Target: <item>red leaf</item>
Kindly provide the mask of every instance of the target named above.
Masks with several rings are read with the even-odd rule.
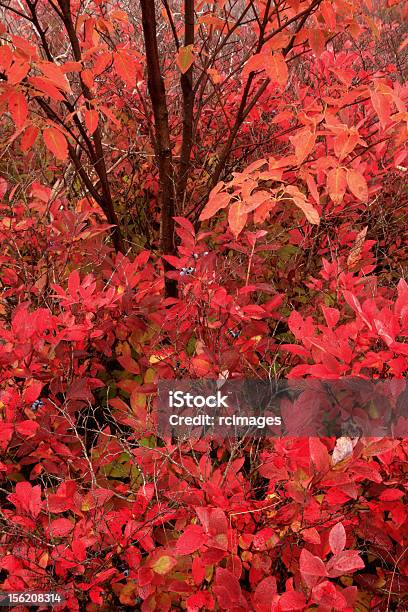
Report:
[[[235,238],[237,238],[243,229],[248,218],[248,214],[244,210],[244,204],[240,201],[235,201],[230,207],[228,217],[228,222],[231,230]]]
[[[338,166],[330,170],[327,176],[327,186],[329,195],[332,200],[335,204],[339,204],[342,202],[346,189],[347,185],[346,172],[342,167]]]
[[[399,499],[404,496],[404,492],[400,490],[396,489],[387,489],[389,490],[385,490],[380,494],[379,499],[382,501],[395,501]]]
[[[44,130],[43,135],[44,141],[48,149],[54,154],[56,158],[62,161],[66,160],[68,155],[68,147],[66,139],[64,135],[57,129],[53,127],[49,127]]]
[[[30,420],[26,420],[16,424],[16,431],[21,435],[27,437],[33,436],[39,428],[39,424],[35,421]]]
[[[124,412],[125,414],[128,412],[129,408],[127,404],[121,399],[117,397],[109,399],[109,404],[118,410]]]
[[[288,70],[286,62],[284,57],[282,53],[276,51],[270,56],[264,56],[268,59],[265,64],[266,73],[267,73],[272,82],[275,82],[282,86],[286,84],[288,77]]]
[[[6,180],[2,177],[0,177],[0,200],[2,200],[7,192],[8,188],[8,184]]]
[[[30,67],[29,63],[26,61],[14,61],[12,65],[6,71],[8,83],[11,85],[15,85],[21,82],[27,75],[29,71]]]
[[[308,221],[312,224],[318,225],[320,222],[320,216],[316,208],[308,201],[303,193],[296,187],[292,185],[288,185],[285,190],[290,195],[293,202],[297,207],[301,209]]]
[[[215,585],[213,590],[217,597],[219,605],[227,609],[231,609],[240,601],[242,594],[240,585],[238,579],[229,570],[219,567],[216,570]]]
[[[313,588],[312,595],[313,601],[323,608],[323,605],[327,609],[343,610],[343,609],[347,608],[347,602],[344,596],[339,592],[337,590],[334,584],[328,581],[325,581],[318,585]]]
[[[311,131],[309,127],[305,127],[298,132],[293,136],[289,138],[293,145],[295,150],[295,154],[297,161],[298,165],[301,165],[303,162],[313,150],[316,140],[316,133]]]
[[[271,609],[271,601],[273,597],[277,592],[277,584],[275,576],[268,576],[262,580],[257,586],[254,593],[253,600],[254,604],[254,608],[257,612],[266,611]]]
[[[6,423],[0,422],[0,450],[5,451],[13,435],[14,431],[14,425],[10,423]]]
[[[130,53],[122,49],[114,53],[114,65],[116,72],[130,88],[135,86],[138,64],[134,56]]]
[[[98,126],[98,113],[95,109],[91,109],[89,110],[85,110],[84,112],[85,124],[89,132],[92,134],[95,132]]]
[[[210,512],[208,523],[208,531],[211,535],[215,536],[221,534],[226,534],[228,530],[228,523],[227,518],[224,512],[221,508],[213,508]]]
[[[393,449],[397,447],[399,444],[398,440],[383,438],[372,442],[365,446],[363,457],[369,457],[378,456],[388,452]]]
[[[80,276],[78,270],[73,270],[70,274],[68,280],[68,290],[71,297],[76,298],[77,296],[80,285]]]
[[[309,529],[304,529],[302,532],[302,536],[305,541],[311,544],[320,544],[321,542],[321,538],[316,528],[307,528]]]
[[[345,130],[338,134],[334,140],[334,151],[336,155],[339,159],[341,161],[349,154],[353,151],[356,145],[359,140],[359,135],[357,131],[352,132],[349,130]]]
[[[300,557],[300,571],[303,579],[308,587],[313,587],[319,580],[319,578],[327,576],[325,564],[319,557],[315,556],[306,549],[302,549]]]
[[[69,61],[61,65],[61,69],[63,72],[65,74],[69,72],[80,72],[82,68],[82,66],[81,62]],[[98,59],[102,56],[98,56],[98,58],[96,59]]]
[[[177,257],[170,255],[163,255],[162,258],[166,261],[172,266],[177,269],[179,269],[183,267],[183,264],[181,260]]]
[[[191,554],[196,551],[208,540],[208,536],[204,532],[203,527],[199,525],[189,525],[185,530],[178,540],[176,544],[175,550],[177,554],[184,555]]]
[[[104,505],[114,494],[114,492],[110,490],[101,488],[89,491],[84,497],[81,504],[81,511],[88,511],[98,507],[104,506]]]
[[[362,309],[360,304],[357,298],[351,291],[347,290],[343,290],[343,295],[347,303],[355,312],[361,316],[362,314]]]
[[[91,70],[87,69],[82,71],[81,72],[81,79],[84,84],[88,89],[92,89],[94,85],[94,83],[93,74]]]
[[[325,37],[321,29],[313,28],[309,32],[308,38],[310,46],[316,56],[316,57],[320,57],[325,49]]]
[[[41,498],[41,487],[37,485],[33,487],[29,482],[18,482],[16,486],[15,492],[7,496],[7,499],[14,504],[18,512],[22,512],[29,515],[35,519],[40,514],[42,505]]]
[[[21,142],[21,150],[24,152],[30,149],[33,145],[34,144],[39,132],[38,128],[35,126],[29,126],[25,131],[22,137]]]
[[[24,95],[20,92],[15,92],[9,97],[8,104],[9,110],[13,120],[15,124],[18,129],[22,129],[25,123],[28,113],[28,106],[27,101]]]
[[[219,210],[227,207],[231,199],[231,195],[225,192],[218,192],[224,186],[223,182],[214,188],[210,193],[208,202],[204,208],[200,216],[201,221],[208,219],[214,216]]]
[[[114,126],[119,128],[121,125],[121,123],[110,109],[105,106],[100,105],[99,107],[100,109],[107,118],[112,122]]]
[[[374,109],[378,116],[382,127],[385,128],[391,117],[392,107],[390,97],[390,95],[387,95],[387,90],[382,92],[379,86],[377,90],[370,90],[371,101]]]
[[[327,564],[327,572],[330,577],[338,577],[348,573],[352,573],[357,570],[364,568],[364,562],[360,557],[358,551],[354,550],[346,550],[348,551],[343,551],[335,555]]]
[[[252,305],[244,306],[241,310],[249,317],[253,319],[261,319],[265,317],[266,313],[264,309],[260,306],[251,304]]]
[[[264,53],[257,53],[259,54],[252,55],[245,64],[242,73],[242,77],[243,79],[248,77],[249,73],[263,70],[266,68],[266,64],[268,56]]]
[[[6,71],[8,70],[13,60],[13,52],[10,46],[4,43],[0,47],[0,68]],[[0,24],[0,35],[7,30],[2,30],[2,24]]]
[[[214,600],[209,591],[201,591],[192,595],[186,600],[187,608],[187,612],[197,612],[203,608],[206,610],[214,610]]]
[[[141,586],[145,586],[151,583],[154,578],[154,573],[152,569],[148,567],[144,566],[145,567],[140,567],[138,570],[138,584]]]
[[[350,269],[355,266],[361,258],[361,256],[368,228],[366,225],[357,235],[354,242],[347,259],[347,265]]]
[[[280,344],[280,349],[285,350],[293,354],[303,357],[308,358],[309,354],[308,350],[301,346],[293,344],[282,344],[281,346]]]
[[[365,202],[368,200],[368,188],[367,183],[364,177],[361,173],[356,170],[352,169],[347,169],[347,182],[349,189],[354,196],[359,200]]]
[[[23,398],[24,402],[30,404],[34,402],[39,396],[41,392],[43,387],[43,383],[39,381],[32,381],[25,389],[23,394]]]
[[[128,372],[132,374],[139,375],[140,373],[140,367],[138,363],[128,355],[123,355],[125,356],[118,356],[118,361],[123,368]]]
[[[346,542],[346,535],[344,527],[342,523],[337,523],[331,530],[329,536],[329,541],[330,547],[332,551],[335,555],[341,552],[345,548]]]
[[[201,355],[197,355],[191,359],[191,364],[192,368],[196,376],[206,376],[211,370],[211,363],[204,357],[199,356]]]
[[[92,401],[93,398],[87,378],[83,377],[74,377],[68,387],[66,391],[66,396],[67,400],[73,400]]]
[[[288,591],[283,593],[279,600],[279,609],[283,612],[293,612],[299,610],[303,610],[306,605],[306,601],[305,597],[302,593],[295,591]]]
[[[89,597],[92,602],[96,604],[101,605],[103,604],[103,600],[102,593],[103,595],[103,590],[101,587],[95,586],[89,590]]]
[[[315,467],[317,471],[321,473],[329,470],[330,465],[329,458],[329,454],[327,448],[319,438],[315,437],[311,437],[309,440],[310,458],[312,463]]]
[[[42,61],[37,63],[38,66],[46,78],[50,79],[55,86],[63,91],[69,93],[71,90],[69,83],[61,67],[56,64],[52,62],[46,61]]]
[[[194,558],[192,564],[192,573],[195,584],[198,585],[202,583],[205,577],[205,567],[202,562],[202,559],[198,556]]]
[[[116,568],[112,567],[97,573],[95,577],[93,578],[92,583],[93,584],[98,584],[105,581],[112,576],[117,572]]]
[[[177,223],[193,236],[195,235],[195,230],[193,225],[189,220],[182,217],[174,217],[174,221]]]
[[[253,541],[253,548],[256,550],[268,550],[268,543],[272,541],[274,537],[276,537],[275,531],[269,527],[265,527],[254,534]]]
[[[53,494],[49,494],[47,497],[46,504],[47,511],[53,513],[57,513],[64,512],[71,509],[75,508],[75,503],[74,501],[77,494],[76,491],[76,485],[74,481],[66,481],[61,484],[57,489],[57,493]]]
[[[68,535],[72,531],[74,527],[74,523],[66,518],[61,518],[53,520],[50,524],[49,532],[52,537],[64,537]]]
[[[328,327],[332,328],[336,326],[340,318],[340,313],[338,309],[325,306],[326,305],[321,305],[322,310]]]
[[[31,85],[40,93],[57,101],[64,101],[64,96],[51,80],[45,77],[33,76],[28,79]]]
[[[336,14],[330,1],[328,0],[324,0],[321,6],[321,11],[325,21],[328,27],[331,31],[335,31],[336,27]]]

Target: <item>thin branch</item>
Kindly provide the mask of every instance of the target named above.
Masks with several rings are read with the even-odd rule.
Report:
[[[180,45],[175,25],[167,0],[162,0],[170,25],[175,43],[177,51],[179,50],[180,46]]]
[[[181,75],[180,80],[183,98],[183,124],[181,154],[176,196],[182,213],[187,184],[188,174],[190,166],[190,161],[193,142],[193,125],[194,103],[193,74],[194,62],[185,73]],[[194,45],[194,0],[185,0],[184,4],[185,22],[184,46]]]

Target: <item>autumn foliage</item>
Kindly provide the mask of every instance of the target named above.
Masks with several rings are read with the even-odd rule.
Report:
[[[407,610],[408,606],[408,444],[404,422],[393,438],[306,438],[177,441],[158,436],[155,411],[158,379],[235,378],[395,379],[395,401],[408,372],[407,196],[406,5],[389,0],[162,0],[96,1],[0,0],[0,417],[0,591],[54,591],[65,597],[59,610],[223,611],[244,612]],[[314,399],[307,396],[296,408],[303,413]]]

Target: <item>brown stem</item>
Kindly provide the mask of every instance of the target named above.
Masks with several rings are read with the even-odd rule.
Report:
[[[163,2],[165,9],[167,17],[169,21],[172,32],[176,47],[177,51],[179,50],[180,44],[178,38],[177,32],[173,17],[170,10],[167,0],[163,0]]]
[[[243,122],[268,86],[270,79],[266,79],[250,101],[248,101],[251,86],[255,73],[251,72],[248,77],[244,90],[236,117],[228,138],[221,152],[218,163],[212,173],[208,187],[208,193],[216,185],[220,178],[221,174],[230,155],[234,141],[240,129]],[[322,0],[316,0],[304,11],[300,13],[268,35],[265,32],[269,17],[269,12],[271,4],[271,0],[268,0],[265,9],[264,18],[260,28],[259,39],[255,53],[259,53],[265,43],[275,36],[279,32],[287,28],[288,24],[300,20],[295,32],[299,32],[310,15],[320,4]],[[288,45],[283,51],[284,57],[291,51],[295,39],[295,35],[293,35]]]
[[[217,183],[228,159],[235,139],[247,114],[246,108],[250,91],[255,74],[255,72],[250,72],[247,79],[241,99],[240,105],[232,128],[226,143],[223,148],[218,162],[210,179],[209,190],[211,190]],[[260,24],[260,28],[258,42],[255,50],[255,54],[259,53],[262,49],[264,42],[265,31],[268,22],[271,0],[267,0],[263,20]]]
[[[108,222],[116,227],[111,234],[116,252],[125,252],[123,241],[119,225],[119,221],[115,210],[111,193],[106,167],[105,159],[102,142],[102,136],[100,127],[98,126],[93,135],[94,149],[90,147],[90,157],[101,185],[102,195],[100,199],[100,204],[107,217]],[[82,62],[82,57],[80,45],[76,32],[71,13],[70,0],[58,0],[58,4],[61,12],[61,17],[68,35],[71,45],[75,61]],[[92,93],[80,76],[82,92],[89,108],[93,107],[91,103],[93,99]]]
[[[193,76],[193,64],[181,77],[180,80],[183,98],[183,127],[181,153],[179,173],[177,184],[177,201],[180,207],[180,214],[182,214],[187,184],[193,140],[193,123],[194,101]],[[186,46],[194,44],[194,0],[185,0],[184,10],[185,26],[184,45]]]
[[[69,156],[83,184],[90,194],[101,207],[105,214],[109,223],[115,226],[114,230],[116,229],[118,222],[112,200],[110,200],[110,208],[107,204],[106,194],[104,193],[101,195],[98,190],[93,184],[91,178],[85,170],[74,147],[68,141],[68,148]],[[45,101],[40,98],[36,101],[43,110],[48,118],[60,124],[68,131],[70,130],[64,123],[63,121]],[[112,239],[117,252],[124,252],[124,247],[121,238],[120,232],[113,231]]]
[[[171,254],[175,253],[174,230],[175,199],[173,163],[172,157],[168,116],[168,110],[164,82],[161,72],[157,40],[155,2],[151,0],[140,0],[145,47],[148,79],[148,87],[152,105],[155,124],[156,154],[159,176],[161,215],[160,248],[163,254]],[[166,296],[177,296],[176,281],[166,278],[165,282]],[[165,271],[173,269],[165,261]]]

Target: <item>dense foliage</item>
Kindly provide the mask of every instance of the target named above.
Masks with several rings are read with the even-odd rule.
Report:
[[[157,380],[189,378],[363,378],[404,380],[408,371],[408,285],[406,280],[408,208],[406,188],[406,6],[393,1],[349,0],[168,0],[158,1],[0,0],[0,110],[2,153],[0,160],[0,498],[0,591],[56,591],[66,598],[60,610],[199,611],[406,610],[408,606],[408,442],[406,438],[313,438],[178,442],[158,436],[155,413]]]

